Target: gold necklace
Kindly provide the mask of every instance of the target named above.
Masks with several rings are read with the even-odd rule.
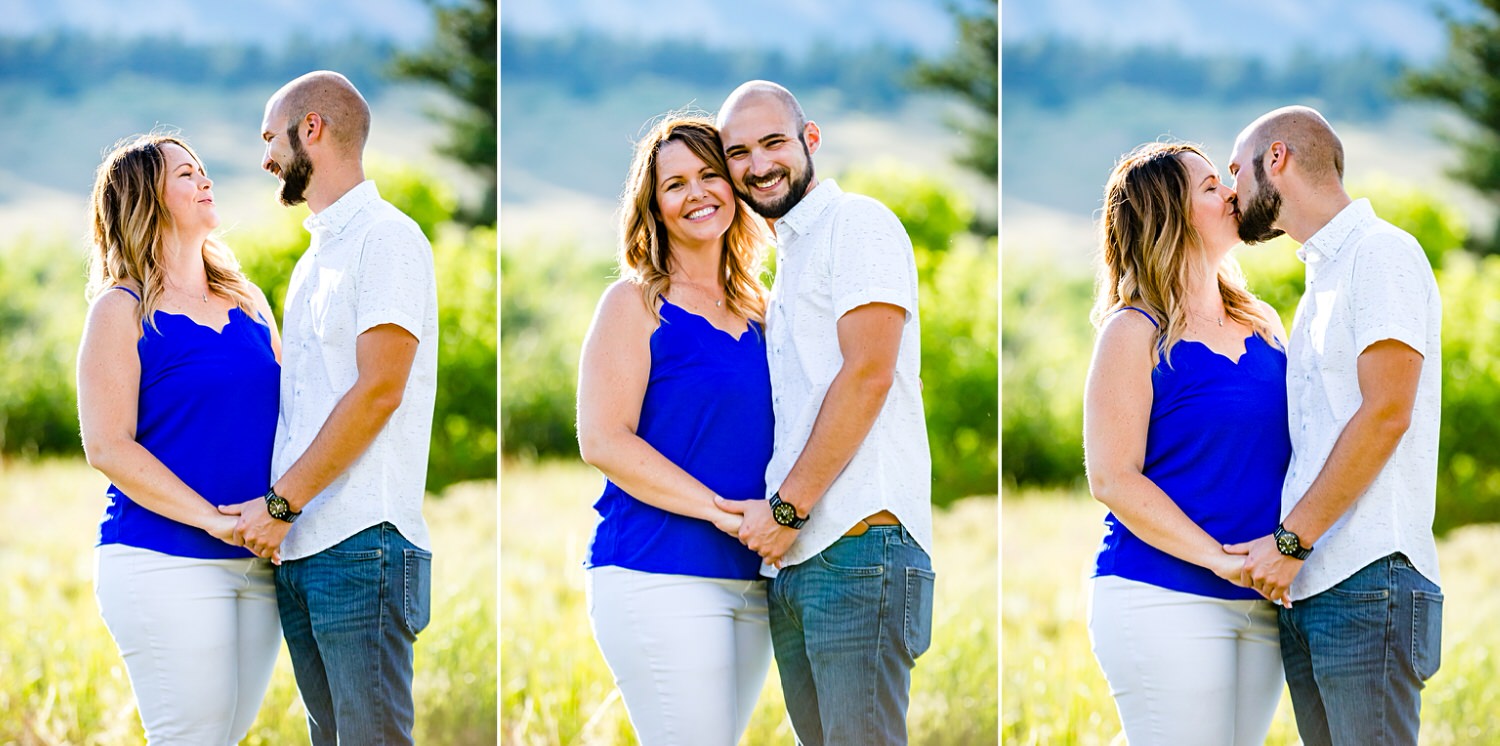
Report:
[[[1217,318],[1200,313],[1190,308],[1187,310],[1193,315],[1207,321],[1214,321],[1221,329],[1224,325],[1225,315],[1222,314]]]
[[[714,295],[702,284],[684,279],[677,281],[677,283],[694,289],[700,293],[707,296],[712,300]],[[716,308],[723,308],[723,298],[713,300],[714,304]]]

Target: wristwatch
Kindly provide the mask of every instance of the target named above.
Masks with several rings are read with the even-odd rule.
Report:
[[[285,498],[276,494],[273,485],[264,496],[268,513],[272,518],[289,523],[294,522],[302,513],[290,510],[290,506]]]
[[[1305,560],[1310,556],[1312,549],[1303,547],[1297,534],[1288,530],[1282,525],[1278,525],[1273,536],[1280,554],[1300,560]]]
[[[770,498],[769,503],[773,519],[780,525],[794,529],[801,529],[808,519],[798,516],[796,508],[780,498],[778,489]]]

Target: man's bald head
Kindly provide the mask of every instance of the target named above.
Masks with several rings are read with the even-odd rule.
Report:
[[[1344,171],[1344,153],[1341,141],[1325,118],[1317,110],[1304,106],[1287,106],[1269,112],[1247,126],[1240,136],[1245,152],[1251,153],[1256,161],[1260,161],[1272,143],[1278,141],[1283,142],[1301,169],[1310,179],[1342,182]]]
[[[343,75],[330,71],[316,71],[299,77],[286,84],[272,96],[267,105],[268,120],[273,111],[277,116],[284,115],[288,129],[293,130],[311,113],[317,113],[334,142],[342,149],[357,155],[361,153],[368,137],[370,125],[370,111],[367,102],[351,82]]]
[[[784,87],[773,82],[762,80],[753,80],[740,85],[726,98],[717,115],[716,126],[722,130],[735,110],[743,105],[773,102],[787,114],[791,132],[801,133],[806,124],[806,118],[800,105],[794,96]]]

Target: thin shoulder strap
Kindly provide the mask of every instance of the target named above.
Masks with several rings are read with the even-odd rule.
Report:
[[[1159,323],[1148,313],[1144,310],[1140,308],[1132,306],[1124,306],[1110,313],[1109,317],[1128,310],[1136,311],[1142,315],[1156,327],[1159,328]]]
[[[112,290],[121,290],[131,295],[138,303],[141,299],[140,296],[134,291],[127,287],[115,285],[110,288]]]

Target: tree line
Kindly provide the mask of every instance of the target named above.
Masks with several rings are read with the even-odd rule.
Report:
[[[69,96],[128,77],[140,77],[181,85],[200,85],[231,89],[279,84],[313,69],[335,69],[360,82],[363,93],[375,96],[388,81],[391,61],[398,51],[391,41],[356,37],[331,43],[294,35],[278,49],[242,42],[191,42],[178,37],[101,37],[69,29],[24,37],[0,36],[0,84],[27,84],[55,96]]]
[[[500,62],[506,82],[543,82],[575,96],[591,96],[651,78],[680,81],[700,89],[730,89],[748,79],[772,79],[794,90],[829,89],[840,91],[845,107],[868,111],[888,110],[902,103],[911,94],[911,71],[918,58],[916,52],[879,43],[859,49],[843,49],[821,44],[797,56],[773,49],[715,48],[696,41],[626,39],[585,31],[547,36],[517,33],[501,28]]]
[[[1377,119],[1387,115],[1398,101],[1398,86],[1408,66],[1397,54],[1365,49],[1340,57],[1324,56],[1302,48],[1281,59],[1271,60],[1235,55],[1201,55],[1166,47],[1119,48],[1051,36],[1042,38],[1005,42],[1001,51],[1004,96],[1008,99],[1058,110],[1112,88],[1122,87],[1199,100],[1234,103],[1251,96],[1298,100],[1316,99],[1348,116]]]

